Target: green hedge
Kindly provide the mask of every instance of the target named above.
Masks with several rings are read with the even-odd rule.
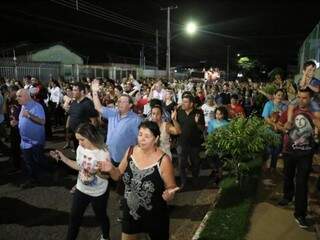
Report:
[[[217,203],[212,213],[207,222],[206,226],[200,235],[200,240],[244,240],[247,234],[252,210],[255,200],[257,189],[258,181],[261,171],[262,160],[259,157],[259,159],[248,162],[249,169],[249,173],[241,187],[237,184],[234,177],[227,177],[220,183],[221,194]]]

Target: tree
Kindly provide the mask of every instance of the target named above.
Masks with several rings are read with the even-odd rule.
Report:
[[[265,66],[264,66],[256,59],[251,58],[247,57],[243,57],[238,60],[237,65],[239,67],[243,74],[245,78],[252,77],[250,78],[262,80],[264,78],[263,73],[265,70]]]
[[[238,61],[238,65],[243,71],[247,73],[254,69],[256,65],[256,61],[251,59],[248,58],[250,57],[241,57]]]

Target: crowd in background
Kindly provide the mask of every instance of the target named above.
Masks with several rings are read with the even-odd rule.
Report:
[[[297,82],[276,73],[267,83],[248,78],[229,81],[222,79],[217,68],[211,71],[206,71],[204,81],[182,80],[135,79],[132,74],[118,82],[110,79],[94,79],[88,78],[70,83],[61,79],[50,81],[47,86],[33,76],[26,76],[22,82],[12,79],[1,79],[0,106],[0,150],[3,155],[9,156],[12,164],[11,174],[23,170],[28,177],[22,187],[32,187],[40,181],[45,164],[44,148],[46,141],[52,139],[56,129],[63,128],[65,132],[65,149],[69,148],[76,153],[76,164],[59,151],[52,152],[51,156],[62,161],[70,167],[79,171],[68,234],[68,240],[76,238],[84,210],[89,203],[93,203],[96,215],[101,224],[102,234],[101,239],[108,239],[109,223],[106,215],[98,213],[106,204],[108,196],[108,182],[122,178],[124,187],[122,204],[123,214],[123,234],[124,238],[140,232],[148,232],[152,239],[164,239],[168,237],[169,217],[165,209],[167,201],[173,199],[175,191],[182,191],[190,185],[197,186],[201,167],[200,153],[203,149],[203,143],[208,134],[213,134],[219,127],[226,127],[233,118],[255,115],[261,116],[272,130],[283,136],[282,145],[277,147],[266,146],[266,155],[271,159],[267,169],[276,170],[279,153],[284,157],[284,195],[278,205],[285,206],[295,199],[295,217],[301,227],[307,227],[305,220],[307,209],[307,185],[317,142],[320,110],[318,96],[320,89],[320,81],[314,77],[316,66],[314,62],[308,60],[304,66],[301,79]],[[212,175],[217,185],[222,177],[222,162],[218,159],[212,159]],[[265,92],[265,86],[271,83],[278,88],[272,93]],[[177,185],[174,179],[173,167],[177,168],[180,178]],[[191,181],[187,177],[189,168],[192,175]],[[159,231],[164,234],[160,238],[156,236]],[[160,216],[156,221],[151,214]],[[103,133],[102,140],[99,133]]]

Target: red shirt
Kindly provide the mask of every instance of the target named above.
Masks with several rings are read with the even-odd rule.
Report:
[[[144,104],[145,106],[148,102],[148,98],[143,98],[139,99],[134,107],[134,112],[136,112],[138,114],[142,114],[144,109]]]
[[[232,105],[230,104],[227,106],[229,114],[229,118],[233,118],[237,116],[245,116],[245,113],[243,108],[240,104]]]
[[[295,107],[292,116],[294,116],[298,114],[299,113],[304,113],[310,117],[312,120],[314,117],[314,116],[312,112],[311,113],[309,109],[305,109],[305,110],[299,108],[299,107]],[[279,120],[280,123],[284,124],[288,121],[287,118],[287,114],[288,110],[287,110],[283,112],[280,117]]]

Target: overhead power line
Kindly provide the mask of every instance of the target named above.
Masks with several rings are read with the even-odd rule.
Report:
[[[91,9],[99,11],[102,13],[108,14],[115,17],[116,18],[125,20],[132,24],[132,23],[136,25],[147,29],[152,30],[152,27],[146,24],[128,17],[124,16],[106,9],[103,8],[99,6],[96,6],[83,0],[79,0],[79,2],[83,4],[87,7]]]
[[[135,45],[140,45],[144,44],[145,46],[154,47],[154,45],[150,43],[137,39],[120,35],[105,32],[95,29],[89,28],[82,26],[65,22],[66,21],[61,21],[54,19],[37,15],[35,15],[19,10],[15,10],[16,13],[19,13],[15,16],[19,16],[22,14],[28,17],[32,17],[34,18],[43,20],[52,23],[61,25],[64,27],[72,28],[73,33],[74,31],[79,32],[79,30],[92,33],[92,34],[99,35],[99,37],[103,37],[102,38],[111,40],[115,42],[130,44]],[[11,17],[5,14],[2,14],[3,17],[8,16],[6,17]],[[44,24],[42,23],[37,23],[40,24]]]
[[[96,7],[96,6],[81,0],[81,1],[70,0],[72,1],[64,0],[50,0],[50,1],[55,3],[69,8],[74,9],[77,11],[85,13],[98,18],[103,19],[107,21],[115,23],[119,25],[124,26],[131,29],[144,32],[150,34],[154,35],[155,34],[155,30],[143,23],[141,23],[135,20],[121,15],[105,9],[101,7]]]

